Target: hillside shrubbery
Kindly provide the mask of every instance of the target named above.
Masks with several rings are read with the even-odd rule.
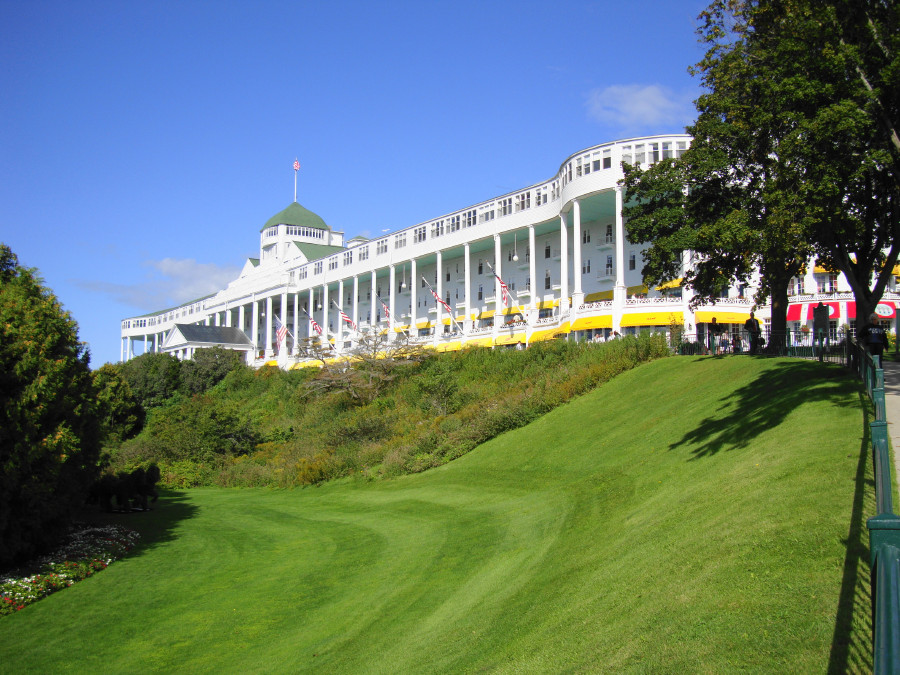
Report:
[[[271,367],[255,371],[238,366],[203,395],[187,396],[180,392],[152,411],[141,434],[112,452],[113,469],[123,471],[154,460],[161,466],[163,485],[182,487],[213,484],[228,486],[301,486],[353,474],[372,478],[417,472],[449,462],[498,434],[525,425],[555,407],[638,364],[669,354],[664,337],[643,334],[598,345],[557,341],[537,343],[525,351],[476,349],[428,356],[396,366],[381,393],[368,403],[339,390],[319,388],[316,380],[324,375],[315,369],[285,372]]]

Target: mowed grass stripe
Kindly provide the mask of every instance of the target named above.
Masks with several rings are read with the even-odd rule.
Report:
[[[128,519],[147,531],[143,550],[83,583],[0,620],[0,671],[313,672],[824,672],[837,660],[864,673],[870,647],[863,533],[854,504],[871,509],[871,480],[859,387],[838,368],[788,360],[670,358],[637,368],[518,431],[507,433],[444,467],[419,475],[375,483],[349,480],[305,490],[286,491],[201,489],[171,496],[155,511]],[[832,649],[837,620],[842,646]]]

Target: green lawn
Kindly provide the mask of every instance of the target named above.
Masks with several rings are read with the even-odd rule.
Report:
[[[678,357],[643,365],[520,430],[505,434],[438,470],[374,484],[351,480],[295,491],[204,489],[167,494],[154,512],[118,518],[144,532],[142,546],[98,575],[0,620],[0,672],[204,672],[445,673],[451,672],[770,673],[866,672],[871,670],[866,519],[874,510],[865,416],[857,385],[837,366],[779,359]]]

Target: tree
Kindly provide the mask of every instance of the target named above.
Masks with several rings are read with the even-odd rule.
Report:
[[[125,362],[120,365],[120,373],[129,385],[133,394],[141,404],[145,410],[162,404],[178,391],[180,384],[181,362],[171,354],[148,352]]]
[[[700,36],[708,52],[690,71],[700,77],[707,91],[697,99],[698,121],[687,130],[695,136],[692,148],[678,161],[661,163],[644,172],[629,168],[625,181],[628,199],[640,200],[628,210],[631,241],[650,244],[645,272],[649,280],[672,278],[683,245],[699,253],[698,266],[686,275],[688,284],[699,292],[698,301],[711,297],[716,280],[746,279],[752,266],[758,266],[763,280],[757,300],[771,299],[773,332],[779,337],[786,327],[787,289],[790,278],[801,271],[806,258],[814,252],[819,260],[843,272],[853,287],[860,313],[876,304],[897,258],[897,163],[900,147],[895,141],[900,70],[897,3],[790,0],[759,2],[752,0],[717,0],[701,16]],[[874,272],[880,277],[870,286]]]
[[[120,372],[120,366],[107,363],[93,373],[93,382],[97,393],[98,411],[100,416],[101,434],[104,444],[117,445],[139,433],[144,423],[145,411],[133,394],[129,385]]]
[[[180,372],[181,390],[188,394],[198,394],[204,392],[219,382],[232,370],[236,368],[248,368],[244,363],[242,352],[215,347],[196,350],[190,360],[181,363]]]
[[[7,246],[0,244],[0,567],[10,564],[50,547],[65,530],[76,508],[82,504],[91,483],[96,478],[99,453],[99,422],[87,348],[78,340],[77,325],[52,293],[44,287],[34,271],[20,266],[17,258]]]
[[[420,345],[412,343],[405,334],[397,334],[394,341],[388,340],[388,335],[373,330],[359,333],[354,349],[339,355],[331,345],[318,338],[308,338],[298,342],[299,355],[318,361],[320,368],[318,375],[304,384],[308,391],[343,391],[355,404],[371,403],[385,387],[396,378],[398,367],[424,359],[424,348]]]

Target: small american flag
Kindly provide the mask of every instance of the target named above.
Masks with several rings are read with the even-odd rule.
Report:
[[[452,311],[449,305],[442,299],[440,297],[434,290],[435,289],[428,287],[436,301],[440,303],[447,311],[452,317]]]
[[[322,335],[323,332],[321,327],[309,313],[304,310],[309,319],[311,327],[316,331],[318,335]]]
[[[293,168],[296,172],[297,171],[300,169],[300,164],[298,160],[296,158],[293,164]]]
[[[343,321],[347,323],[355,330],[358,329],[356,325],[348,315],[346,315],[339,307],[339,312],[341,317]]]
[[[276,339],[279,351],[288,331],[287,327],[283,325],[279,318],[275,315],[274,319],[276,331]]]
[[[381,303],[385,313],[386,319],[390,321],[391,317],[391,314],[387,305],[382,301],[381,302]]]

